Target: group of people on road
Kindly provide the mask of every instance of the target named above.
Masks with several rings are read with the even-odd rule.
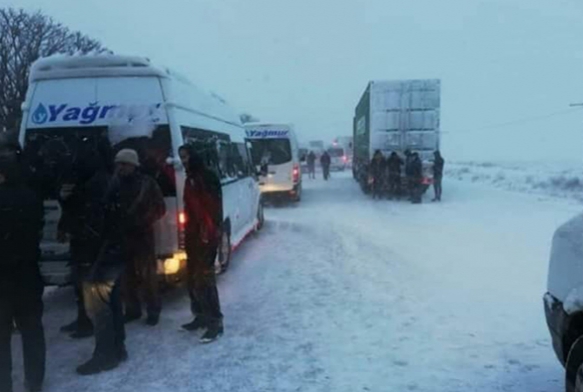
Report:
[[[73,279],[77,301],[77,318],[60,329],[74,338],[95,337],[95,347],[91,358],[76,369],[79,374],[88,375],[110,370],[128,359],[125,341],[125,325],[142,317],[142,299],[145,303],[147,325],[154,326],[158,324],[162,308],[159,287],[153,225],[167,213],[163,195],[156,181],[141,171],[139,155],[134,149],[121,149],[114,157],[110,147],[105,144],[98,148],[84,152],[78,164],[78,173],[75,183],[58,183],[58,197],[62,212],[58,225],[57,241],[69,244]],[[40,392],[44,381],[46,348],[42,321],[44,284],[39,270],[40,248],[44,217],[43,196],[35,187],[37,179],[27,165],[18,146],[0,146],[0,269],[0,392],[12,392],[11,336],[15,327],[22,336],[26,386],[28,392]],[[187,175],[184,189],[185,223],[185,248],[187,256],[188,288],[194,320],[181,326],[188,331],[205,330],[200,342],[207,343],[218,338],[224,332],[215,275],[215,260],[222,227],[222,192],[218,175],[206,166],[204,161],[190,145],[184,145],[178,150]]]
[[[330,172],[331,158],[328,152],[324,151],[320,157],[320,164],[322,168],[323,176],[324,180],[328,180],[330,177]],[[317,157],[314,151],[310,151],[306,158],[308,168],[309,178],[314,180],[316,177],[315,173],[316,169],[316,165]]]
[[[368,181],[373,199],[379,199],[386,196],[390,199],[398,198],[405,196],[413,203],[417,204],[422,202],[423,186],[423,165],[419,153],[408,150],[404,152],[405,157],[404,161],[394,150],[386,159],[380,150],[376,150],[369,165],[369,179]],[[439,151],[435,151],[432,168],[433,172],[433,182],[435,194],[433,201],[441,201],[444,161]],[[404,176],[402,176],[403,172],[404,165]]]

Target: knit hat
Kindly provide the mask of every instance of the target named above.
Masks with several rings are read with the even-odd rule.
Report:
[[[135,150],[131,149],[121,149],[116,155],[115,159],[115,163],[122,163],[131,164],[137,167],[140,166],[139,158],[137,153]]]

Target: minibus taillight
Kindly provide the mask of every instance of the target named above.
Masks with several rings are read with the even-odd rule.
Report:
[[[187,219],[186,220],[186,215],[183,211],[178,214],[178,221],[179,225],[178,226],[178,230],[179,248],[181,249],[185,249],[185,226]]]
[[[298,164],[294,164],[293,169],[293,182],[295,183],[299,183],[300,169]]]

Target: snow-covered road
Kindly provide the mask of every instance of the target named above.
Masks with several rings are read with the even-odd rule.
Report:
[[[45,321],[50,349],[46,392],[60,391],[173,391],[240,391],[249,392],[272,391],[479,391],[562,392],[564,374],[553,353],[544,321],[542,304],[550,242],[554,228],[581,209],[569,201],[539,200],[536,196],[516,194],[453,181],[444,183],[444,203],[413,205],[404,202],[374,201],[365,196],[347,174],[334,174],[331,182],[305,180],[304,198],[300,204],[269,207],[264,231],[243,245],[235,255],[229,272],[220,278],[220,291],[225,318],[226,335],[214,344],[202,346],[193,335],[179,331],[180,324],[190,320],[188,301],[182,289],[167,294],[160,325],[152,329],[139,323],[127,326],[130,360],[115,371],[83,379],[74,373],[74,367],[90,355],[92,341],[73,341],[58,333],[58,327],[74,316],[71,290],[59,290],[47,296]],[[21,367],[16,365],[17,387],[22,379]]]

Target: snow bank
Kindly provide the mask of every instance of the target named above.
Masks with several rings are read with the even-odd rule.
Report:
[[[445,175],[449,178],[476,183],[486,183],[498,188],[526,193],[573,199],[583,202],[583,172],[581,166],[564,164],[520,163],[467,162],[446,163]]]

